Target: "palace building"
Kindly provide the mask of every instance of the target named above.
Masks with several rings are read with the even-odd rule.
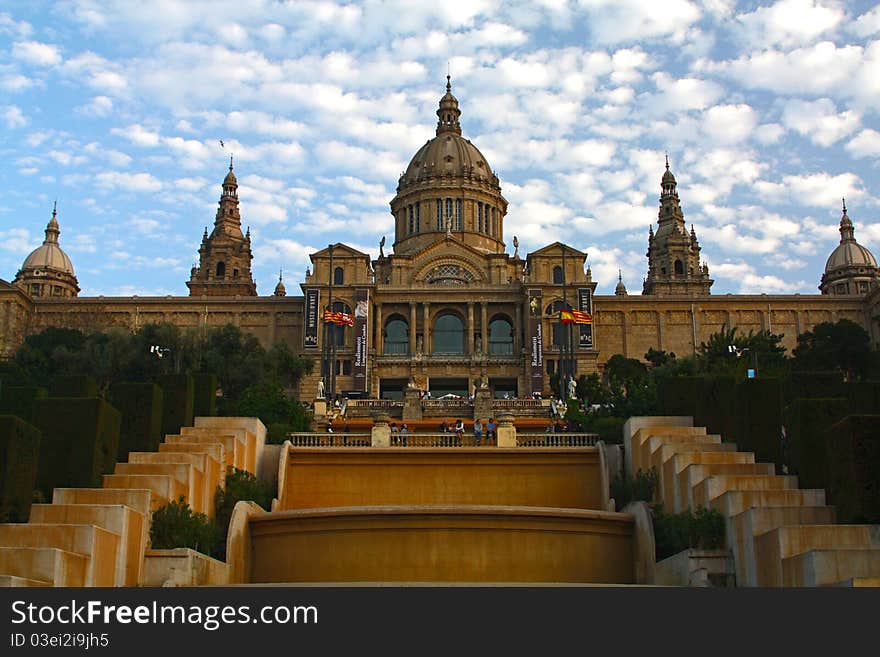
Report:
[[[599,296],[583,251],[558,241],[522,255],[516,237],[505,239],[505,217],[509,209],[499,178],[479,148],[463,135],[460,106],[447,78],[446,92],[439,101],[436,132],[412,157],[389,204],[395,225],[394,242],[386,254],[383,237],[377,259],[339,242],[314,253],[299,295],[289,295],[280,277],[273,294],[259,297],[251,271],[251,232],[242,233],[237,181],[230,161],[212,231],[205,230],[188,285],[188,297],[81,297],[72,263],[62,249],[56,208],[46,229],[46,241],[26,259],[10,285],[0,280],[0,357],[9,357],[25,336],[53,325],[91,330],[119,326],[135,329],[149,322],[170,322],[181,327],[201,328],[234,324],[255,335],[266,347],[282,339],[301,354],[322,362],[301,384],[300,398],[312,399],[322,378],[328,392],[397,399],[410,384],[437,396],[470,394],[486,385],[496,397],[549,393],[551,377],[597,372],[614,353],[641,359],[650,347],[688,356],[713,333],[729,327],[783,333],[786,348],[795,347],[797,335],[822,322],[846,318],[865,326],[876,345],[879,341],[880,270],[873,255],[857,242],[845,205],[840,225],[841,241],[829,257],[817,295],[712,295],[709,268],[702,260],[695,227],[688,229],[669,160],[660,180],[658,221],[649,231],[646,274],[641,295],[629,295],[621,276],[615,290]],[[325,309],[351,317],[351,325],[324,323]],[[578,323],[562,323],[561,310],[575,311]]]

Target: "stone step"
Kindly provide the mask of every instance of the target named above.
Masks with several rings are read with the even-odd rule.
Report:
[[[710,507],[719,511],[723,516],[729,517],[736,515],[749,508],[756,507],[824,506],[825,504],[825,491],[821,489],[786,489],[782,490],[730,490],[711,501]]]
[[[120,535],[120,547],[117,552],[116,575],[115,586],[138,586],[141,582],[144,550],[148,544],[147,518],[145,514],[123,505],[51,504],[34,504],[31,508],[30,523],[51,523],[92,524]]]
[[[864,548],[862,549],[815,549],[782,560],[782,585],[789,587],[822,586],[831,585],[850,580],[853,586],[880,586],[880,548]]]
[[[241,469],[245,463],[246,457],[246,444],[234,435],[176,435],[170,434],[165,436],[165,442],[172,444],[190,443],[205,444],[219,444],[223,446],[225,454],[225,463],[226,467],[235,467]]]
[[[123,474],[102,475],[104,487],[110,489],[145,489],[151,491],[149,512],[152,512],[171,501],[176,500],[183,495],[185,499],[188,491],[186,486],[169,475]]]
[[[131,452],[129,456],[129,463],[154,464],[189,464],[202,474],[203,484],[203,511],[211,519],[214,514],[214,506],[213,502],[216,488],[220,485],[221,476],[225,481],[225,466],[221,468],[220,463],[210,455],[205,453],[173,452]]]
[[[734,443],[721,443],[716,445],[702,445],[701,448],[714,447],[725,447],[729,449],[716,449],[700,451],[691,451],[679,452],[675,451],[677,446],[663,446],[659,451],[659,460],[662,465],[658,470],[658,490],[662,496],[662,501],[667,508],[679,509],[680,504],[678,500],[678,488],[675,484],[677,476],[688,466],[692,464],[741,463],[754,463],[754,454],[750,452],[736,452]]]
[[[94,525],[76,524],[11,523],[0,525],[0,546],[17,548],[55,548],[87,557],[88,561],[84,586],[114,586],[115,582],[117,554],[121,537],[115,533]]]
[[[0,547],[0,575],[5,575],[47,582],[56,587],[85,587],[89,558],[83,555],[49,547]]]
[[[815,550],[821,551],[854,549],[859,550],[867,549],[876,550],[880,559],[880,525],[798,525],[777,527],[754,538],[756,581],[758,586],[784,586],[783,561],[791,557]],[[861,571],[846,574],[842,574],[815,584],[804,584],[808,586],[839,581],[849,576],[868,576],[875,573]]]
[[[642,448],[649,440],[653,436],[681,437],[699,435],[706,435],[706,431],[705,427],[646,427],[639,430],[633,434],[630,446],[628,452],[631,456],[630,466],[634,474],[639,469],[646,469],[650,467],[645,465],[646,462],[642,452]]]
[[[122,488],[117,489],[99,488],[55,488],[53,492],[53,504],[78,505],[122,505],[130,508],[142,514],[148,519],[150,515],[152,491],[148,489]]]
[[[267,431],[265,425],[256,417],[222,417],[218,416],[204,417],[194,417],[194,428],[209,428],[222,431],[228,427],[241,428],[247,431],[254,439],[248,439],[248,465],[247,470],[253,474],[264,477],[268,473],[261,473],[260,468],[266,465],[262,463]],[[274,471],[268,474],[274,475]]]
[[[0,575],[0,588],[13,588],[36,587],[50,587],[52,586],[51,582],[20,577],[8,575]]]
[[[662,457],[669,453],[662,450],[664,446],[672,447],[675,452],[682,451],[700,451],[702,445],[721,445],[722,441],[720,435],[710,434],[711,435],[701,434],[700,435],[664,436],[651,436],[640,448],[642,452],[641,463],[646,464],[645,469],[655,468],[659,471],[662,467]]]
[[[756,475],[771,476],[775,475],[775,464],[747,463],[716,463],[704,464],[696,463],[690,465],[680,472],[676,478],[678,484],[673,504],[674,511],[678,513],[690,508],[694,508],[698,505],[693,493],[695,487],[709,476],[728,475]]]
[[[206,454],[218,462],[222,474],[226,472],[226,451],[224,445],[220,443],[209,443],[183,442],[169,443],[160,443],[158,453],[179,453]],[[221,488],[225,481],[225,476],[221,476],[220,482]]]
[[[203,473],[188,463],[117,463],[114,469],[114,474],[123,475],[169,475],[185,487],[185,496],[191,508],[196,512],[205,513],[206,508],[204,478]]]
[[[736,566],[737,585],[741,587],[748,586],[757,586],[757,578],[755,562],[755,537],[778,527],[796,525],[834,524],[836,520],[836,509],[831,506],[792,506],[788,507],[768,506],[767,507],[749,508],[733,516],[726,518],[726,533],[728,546],[733,553]]]
[[[775,490],[786,489],[790,490],[797,489],[797,476],[767,475],[714,475],[705,478],[692,489],[693,500],[695,505],[710,508],[712,500],[731,490],[745,491],[750,490]]]

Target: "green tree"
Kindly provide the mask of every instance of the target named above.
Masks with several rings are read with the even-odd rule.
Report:
[[[663,365],[676,358],[675,352],[667,352],[664,350],[655,350],[654,348],[650,348],[645,354],[643,358],[647,361],[655,368]]]
[[[647,367],[641,362],[635,359],[627,358],[620,354],[615,354],[609,358],[605,365],[604,371],[612,385],[616,383],[623,384],[644,379],[647,375]]]
[[[819,323],[810,330],[799,335],[797,347],[793,351],[793,368],[802,371],[841,371],[847,381],[866,378],[876,364],[877,354],[871,350],[869,335],[861,326],[847,319],[843,319],[835,323]]]
[[[187,547],[210,556],[215,551],[218,540],[217,526],[209,520],[205,514],[193,512],[182,495],[178,500],[172,501],[156,510],[152,517],[150,531],[151,546],[156,549],[169,549],[181,547]]]
[[[218,487],[215,494],[215,521],[219,538],[212,555],[221,560],[225,560],[226,554],[226,542],[228,534],[228,528],[235,505],[239,501],[252,501],[267,511],[271,509],[271,504],[274,493],[272,486],[267,482],[257,479],[252,473],[236,468],[230,467],[225,479],[225,488]]]
[[[586,404],[603,404],[608,402],[609,392],[597,374],[593,373],[589,375],[581,375],[577,381],[576,396]]]

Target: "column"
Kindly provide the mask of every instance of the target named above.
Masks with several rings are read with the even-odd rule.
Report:
[[[430,344],[430,302],[423,302],[422,306],[423,310],[423,355],[429,355],[432,351]]]
[[[409,345],[408,354],[415,354],[416,338],[416,321],[417,317],[416,310],[416,302],[410,302],[409,335]]]
[[[481,332],[482,338],[481,340],[483,352],[487,354],[489,353],[489,332],[487,316],[488,318],[488,302],[484,301],[480,302],[481,310]]]
[[[372,339],[374,352],[380,356],[384,354],[384,337],[383,318],[382,303],[375,303],[375,325]]]
[[[467,302],[467,320],[468,342],[468,353],[472,355],[474,352],[474,340],[475,336],[474,329],[474,302]]]
[[[521,338],[523,334],[522,315],[522,304],[518,303],[515,306],[514,331],[514,341],[513,345],[514,351],[514,355],[519,355],[521,352]]]

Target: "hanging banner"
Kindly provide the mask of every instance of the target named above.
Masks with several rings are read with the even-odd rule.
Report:
[[[355,290],[354,332],[355,342],[355,354],[353,366],[354,389],[364,392],[368,390],[367,381],[368,331],[369,297],[368,290]]]
[[[532,289],[528,291],[529,305],[529,326],[531,371],[530,380],[532,393],[543,392],[544,380],[543,347],[542,304],[541,289]]]
[[[592,317],[592,297],[590,288],[578,288],[578,310],[584,315],[589,317],[589,323],[577,322],[579,326],[579,348],[586,349],[594,349]]]
[[[318,349],[319,307],[319,290],[315,289],[306,290],[304,321],[303,340],[303,347],[307,349]]]

